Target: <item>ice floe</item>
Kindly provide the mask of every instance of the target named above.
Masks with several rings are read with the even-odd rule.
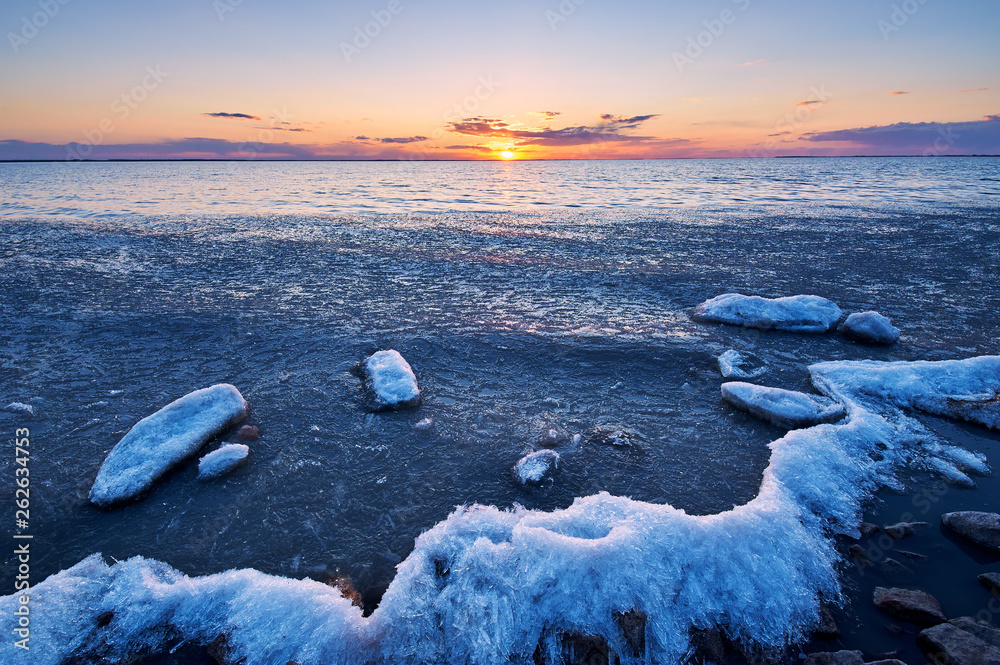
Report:
[[[151,487],[153,483],[175,465],[196,453],[210,438],[246,417],[248,409],[246,401],[234,386],[227,384],[218,384],[207,388],[195,391],[178,399],[137,423],[107,455],[98,473],[90,492],[90,501],[96,505],[104,507],[134,499]]]
[[[808,427],[822,423],[833,422],[845,415],[843,406],[828,398],[813,396],[800,392],[740,382],[728,382],[721,385],[722,398],[737,408],[781,427],[794,428]]]
[[[761,297],[731,293],[718,296],[699,304],[691,317],[696,321],[722,323],[760,329],[815,333],[827,332],[835,325],[842,315],[841,309],[831,301],[815,295],[800,295],[769,299]]]
[[[34,408],[29,404],[18,402],[12,402],[3,407],[3,411],[14,413],[20,413],[34,415]]]
[[[754,647],[775,649],[804,638],[820,620],[821,601],[834,604],[841,596],[835,534],[857,535],[863,506],[880,486],[902,487],[896,473],[947,454],[933,434],[907,412],[917,408],[985,424],[996,423],[996,406],[967,407],[1000,390],[1000,356],[957,361],[880,363],[837,361],[809,367],[814,387],[845,406],[846,417],[837,423],[792,430],[770,444],[771,457],[755,499],[715,515],[692,515],[673,507],[600,494],[576,499],[567,509],[545,512],[516,507],[464,506],[419,536],[376,610],[367,618],[335,589],[307,580],[281,579],[247,569],[190,578],[164,564],[137,557],[108,567],[97,555],[37,584],[32,591],[31,652],[18,650],[10,639],[0,642],[1,662],[61,663],[73,655],[114,655],[166,648],[180,639],[206,644],[222,634],[234,659],[245,658],[248,665],[293,661],[301,664],[387,662],[531,663],[536,651],[553,661],[565,632],[600,636],[625,664],[682,662],[692,629],[717,626],[727,638]],[[618,619],[627,611],[645,614],[643,654],[635,655]],[[0,632],[13,636],[17,594],[0,598]]]
[[[872,345],[889,345],[898,341],[900,334],[899,329],[893,326],[890,319],[873,310],[868,312],[853,313],[839,326],[838,331],[846,337],[860,343]]]
[[[245,462],[249,454],[249,447],[243,444],[229,443],[205,455],[199,460],[198,469],[198,479],[207,480],[217,478],[228,473]]]
[[[731,348],[717,358],[720,372],[724,378],[749,379],[758,378],[767,372],[767,365],[762,360],[751,354],[745,354]]]
[[[552,450],[542,450],[527,454],[517,462],[514,468],[515,478],[522,484],[537,484],[542,482],[553,475],[558,468],[560,457],[558,453]]]
[[[416,378],[411,367],[397,350],[382,350],[373,354],[359,365],[360,374],[366,386],[371,392],[376,410],[415,407],[420,404],[421,396]]]

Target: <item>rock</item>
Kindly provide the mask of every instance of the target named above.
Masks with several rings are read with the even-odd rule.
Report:
[[[978,579],[981,585],[994,595],[1000,597],[1000,573],[990,572],[978,575]]]
[[[97,627],[102,628],[108,626],[114,618],[114,612],[110,611],[104,611],[98,615],[95,622]]]
[[[822,297],[811,295],[801,295],[772,299],[731,293],[718,296],[698,305],[692,316],[695,321],[723,323],[767,330],[780,330],[798,332],[822,333],[829,331],[843,315],[838,305]]]
[[[925,655],[933,663],[941,665],[1000,665],[1000,649],[985,642],[971,633],[961,629],[950,623],[942,623],[922,631],[918,638],[918,644]]]
[[[920,561],[928,559],[929,558],[925,555],[905,550],[899,549],[894,550],[898,555],[903,556],[911,560]]]
[[[363,597],[353,584],[349,577],[340,573],[338,573],[325,580],[325,584],[338,589],[343,597],[352,601],[352,605],[362,608],[364,607]]]
[[[808,655],[804,661],[803,665],[864,665],[864,658],[862,652],[854,650],[842,650],[834,652],[816,652]]]
[[[514,467],[515,478],[522,484],[538,484],[553,476],[557,470],[560,456],[557,452],[550,450],[543,450],[530,453],[519,460]]]
[[[779,426],[794,429],[839,420],[844,414],[844,407],[838,403],[820,396],[811,396],[804,393],[763,386],[742,382],[728,382],[721,385],[721,393],[723,398],[737,408]]]
[[[721,375],[726,378],[748,379],[757,378],[767,372],[766,363],[755,356],[741,353],[735,350],[728,350],[717,358]]]
[[[852,313],[838,329],[841,334],[850,339],[867,345],[889,345],[898,341],[901,332],[892,325],[890,319],[874,311],[867,311],[859,313]]]
[[[871,661],[864,665],[907,665],[904,662],[894,658],[888,658],[879,660]]]
[[[378,411],[405,408],[414,408],[420,405],[421,397],[416,378],[411,367],[396,350],[383,350],[375,353],[357,365],[355,371],[362,379],[369,392],[374,410]]]
[[[604,638],[597,636],[585,635],[578,633],[565,633],[562,639],[562,662],[573,665],[609,665],[612,652]]]
[[[433,419],[429,418],[423,418],[413,425],[413,428],[418,431],[428,431],[434,427],[434,423]]]
[[[199,472],[198,476],[199,480],[208,480],[220,477],[230,472],[247,461],[249,450],[247,445],[230,443],[222,446],[218,449],[209,453],[200,459],[198,467]]]
[[[937,599],[924,591],[896,588],[876,587],[873,596],[875,604],[879,610],[897,619],[925,627],[936,625],[946,620]]]
[[[891,525],[885,526],[883,529],[887,535],[896,540],[900,540],[915,533],[916,528],[921,527],[930,526],[925,522],[901,522]]]
[[[840,636],[840,632],[832,613],[824,606],[820,611],[820,624],[813,630],[813,634],[817,639],[826,640],[832,640],[836,639]]]
[[[237,440],[245,442],[253,442],[259,440],[260,436],[258,427],[255,425],[243,425],[238,430],[236,434]]]
[[[872,536],[880,532],[881,528],[877,525],[872,523],[866,522],[862,522],[859,526],[859,530],[862,537],[870,538]]]
[[[134,499],[151,487],[153,483],[175,465],[193,455],[213,436],[244,419],[248,411],[247,403],[235,387],[228,384],[219,384],[211,387],[195,391],[171,403],[137,423],[132,428],[107,455],[90,490],[90,501],[99,507],[107,507]]]
[[[634,436],[632,433],[622,429],[606,430],[598,428],[587,433],[587,438],[588,442],[602,445],[610,445],[622,447],[628,447],[634,444]]]
[[[638,611],[632,611],[623,613],[617,613],[615,617],[624,637],[625,641],[635,658],[641,658],[645,651],[645,630],[647,619],[646,613]]]
[[[725,654],[725,647],[721,632],[717,627],[706,629],[693,629],[691,633],[689,648],[694,650],[694,661],[702,664],[713,663],[719,664],[724,662]]]
[[[943,524],[956,533],[980,545],[996,552],[1000,552],[1000,514],[994,513],[971,511],[961,511],[943,514],[942,518]]]
[[[571,439],[569,435],[555,428],[546,430],[538,439],[538,445],[548,448],[554,448],[568,443]]]
[[[858,563],[870,564],[867,553],[863,547],[858,544],[852,544],[848,550],[850,557]]]
[[[1000,631],[992,626],[977,622],[971,617],[960,617],[950,621],[951,624],[973,635],[988,644],[994,647],[1000,648]]]

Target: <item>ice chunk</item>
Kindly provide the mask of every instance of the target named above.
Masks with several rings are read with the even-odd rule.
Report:
[[[558,468],[560,455],[552,450],[543,450],[530,453],[519,460],[514,468],[515,477],[522,484],[537,484],[552,476]]]
[[[90,499],[95,505],[106,507],[136,498],[172,467],[197,452],[210,438],[246,417],[248,409],[247,404],[238,390],[230,384],[219,384],[191,393],[171,403],[137,423],[108,454],[99,471],[90,492]]]
[[[198,477],[203,480],[213,479],[226,474],[245,462],[249,453],[249,447],[243,444],[228,443],[202,457],[199,462],[198,468],[199,472]]]
[[[730,349],[717,358],[720,372],[724,378],[750,379],[762,376],[767,370],[766,363],[754,356]]]
[[[22,413],[32,415],[34,414],[34,408],[29,404],[14,401],[8,404],[2,409],[5,411],[15,413]]]
[[[411,367],[396,350],[383,350],[375,353],[360,364],[360,372],[367,388],[371,391],[376,410],[415,407],[420,405],[421,397],[416,378]]]
[[[844,322],[838,329],[840,333],[852,340],[871,345],[887,345],[895,343],[899,339],[900,331],[891,324],[891,320],[875,311],[866,311],[868,312],[854,313],[850,314]]]
[[[721,385],[721,393],[723,398],[737,408],[781,427],[793,428],[810,427],[818,424],[836,421],[844,415],[843,406],[827,398],[814,396],[799,392],[741,382],[728,382]]]
[[[840,308],[833,302],[815,295],[799,295],[772,299],[731,293],[718,296],[698,305],[692,316],[695,321],[723,323],[767,330],[819,333],[827,332],[835,325],[842,315]]]
[[[684,662],[692,629],[718,625],[726,639],[772,653],[807,636],[820,619],[820,599],[835,604],[841,596],[835,533],[856,533],[863,507],[881,486],[899,487],[897,475],[929,454],[927,430],[906,412],[922,404],[946,410],[949,400],[966,400],[1000,391],[1000,356],[957,361],[880,363],[870,361],[821,363],[808,368],[815,388],[844,405],[848,416],[840,422],[790,431],[770,444],[771,457],[755,499],[716,515],[690,515],[671,506],[646,503],[604,493],[577,499],[567,508],[551,512],[465,505],[419,536],[376,609],[367,619],[337,590],[312,581],[282,579],[246,569],[191,579],[161,563],[135,558],[108,567],[96,556],[35,585],[31,600],[31,662],[56,664],[95,652],[121,658],[144,649],[162,648],[179,640],[206,644],[224,633],[233,661],[246,658],[246,665],[277,663],[462,663],[531,662],[534,653],[559,654],[562,630],[603,637],[626,665],[642,662]],[[645,614],[645,654],[633,655],[617,617],[629,610]],[[0,633],[16,638],[18,593],[0,598]],[[25,654],[9,639],[0,641],[0,662],[18,662]],[[961,412],[976,419],[989,412]],[[113,615],[103,628],[97,617]]]

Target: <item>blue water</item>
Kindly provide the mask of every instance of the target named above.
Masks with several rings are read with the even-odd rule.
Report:
[[[468,502],[552,509],[601,490],[709,514],[753,498],[778,430],[722,404],[715,358],[729,347],[754,352],[771,367],[762,383],[808,390],[807,364],[838,359],[908,360],[958,358],[1000,352],[1000,158],[881,159],[869,158],[629,162],[379,163],[78,163],[0,164],[0,294],[0,406],[16,401],[32,405],[36,415],[0,413],[3,431],[30,425],[35,444],[33,499],[40,575],[55,573],[97,550],[120,559],[142,553],[194,575],[242,567],[319,580],[345,572],[374,604],[419,533]],[[107,513],[90,507],[85,498],[105,454],[136,421],[191,390],[224,381],[239,387],[262,434],[248,466],[217,483],[198,483],[194,462],[169,475],[144,501]],[[878,309],[902,329],[901,343],[886,349],[866,349],[834,335],[806,336],[694,324],[688,314],[700,301],[731,290],[773,297],[808,292],[833,299],[845,312]],[[367,415],[350,366],[378,348],[398,348],[414,368],[426,398],[420,411]],[[534,489],[517,486],[509,470],[550,426],[574,433],[622,427],[636,435],[632,449],[588,443],[564,452],[562,469],[553,484]],[[411,427],[424,416],[436,420],[430,434]]]

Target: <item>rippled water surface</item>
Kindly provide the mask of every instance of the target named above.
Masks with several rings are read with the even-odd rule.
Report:
[[[316,579],[347,572],[371,601],[378,598],[418,534],[461,505],[475,502],[552,509],[601,490],[708,514],[753,498],[778,430],[722,404],[715,357],[730,348],[752,351],[770,364],[763,384],[808,390],[807,364],[833,359],[943,359],[999,352],[1000,158],[608,162],[457,163],[154,163],[0,164],[0,220],[0,403],[27,402],[36,414],[0,413],[4,430],[30,425],[35,443],[33,511],[40,574],[51,574],[98,550],[119,559],[138,554],[161,559],[192,575],[238,567]],[[104,455],[136,421],[191,390],[225,381],[242,390],[262,435],[248,465],[220,482],[199,483],[194,461],[171,473],[141,502],[105,513],[85,500]],[[831,335],[806,336],[694,324],[688,314],[700,301],[730,290],[772,296],[812,293],[833,299],[847,312],[878,308],[904,331],[898,346],[872,350]],[[366,414],[351,365],[379,348],[398,348],[415,369],[426,400],[418,411]],[[634,433],[635,445],[624,449],[588,440],[561,448],[563,465],[553,484],[525,489],[514,482],[510,467],[552,426],[570,434],[622,428]],[[436,421],[429,433],[412,428],[424,416]]]

